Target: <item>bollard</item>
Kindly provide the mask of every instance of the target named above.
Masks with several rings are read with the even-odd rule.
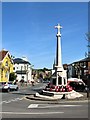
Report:
[[[62,99],[65,99],[65,95],[64,93]]]
[[[89,90],[87,90],[87,98],[89,98]]]

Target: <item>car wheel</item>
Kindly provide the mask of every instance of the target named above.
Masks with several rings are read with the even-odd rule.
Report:
[[[17,86],[16,91],[18,91],[18,87]]]
[[[10,92],[10,88],[9,89],[8,87],[7,92]]]

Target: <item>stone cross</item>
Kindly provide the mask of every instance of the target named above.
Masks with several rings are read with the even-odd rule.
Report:
[[[57,28],[58,32],[57,30],[57,33],[60,34],[60,28],[62,28],[62,25],[61,27],[59,23],[57,26],[54,27]]]

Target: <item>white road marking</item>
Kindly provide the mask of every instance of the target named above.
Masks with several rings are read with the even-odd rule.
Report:
[[[19,100],[23,100],[23,98],[19,98]]]
[[[23,100],[23,98],[17,98],[13,99],[0,102],[0,104],[13,102],[21,100]]]
[[[5,101],[5,103],[10,103],[12,101]]]
[[[78,107],[83,105],[55,105],[53,106],[45,106],[48,107]]]
[[[3,101],[1,102],[0,103],[1,104],[5,102],[7,101]]]
[[[27,107],[29,108],[39,108],[37,109],[42,108],[48,108],[61,107],[78,107],[83,105],[51,105],[39,104],[32,104]]]
[[[30,108],[37,108],[38,106],[38,104],[31,104],[27,107]]]
[[[16,101],[20,100],[20,98],[15,98],[14,101]]]
[[[10,101],[12,102],[13,101],[14,103],[15,99],[11,99]]]
[[[13,115],[17,114],[19,115],[23,114],[21,115],[34,114],[39,114],[37,115],[42,114],[60,114],[61,113],[61,114],[65,112],[39,112],[34,113],[33,111],[33,113],[29,112],[24,113],[26,112],[0,112],[0,114],[15,114]]]

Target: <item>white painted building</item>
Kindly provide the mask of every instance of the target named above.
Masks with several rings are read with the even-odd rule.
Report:
[[[14,61],[14,72],[16,73],[17,77],[16,79],[19,81],[23,79],[25,82],[31,81],[32,77],[32,68],[30,62],[24,57],[20,58],[16,58],[12,61]]]

